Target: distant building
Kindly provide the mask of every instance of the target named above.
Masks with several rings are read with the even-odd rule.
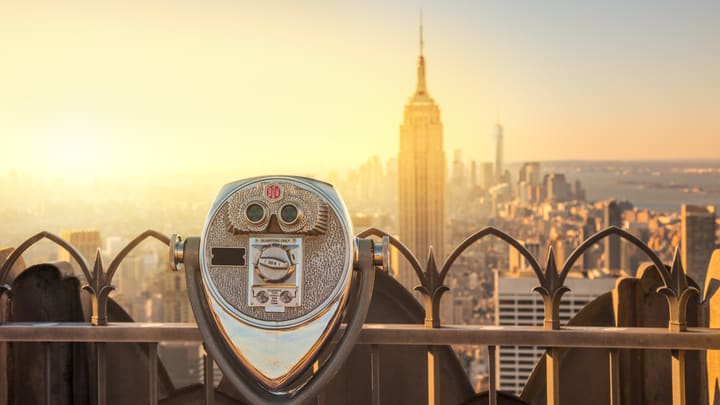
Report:
[[[550,173],[544,177],[543,181],[546,191],[546,197],[549,202],[563,202],[571,200],[571,188],[566,179],[565,175],[561,173]]]
[[[621,239],[617,236],[613,235],[604,239],[604,254],[606,259],[605,263],[609,270],[619,270],[621,267]],[[614,226],[619,228],[622,227],[622,209],[619,203],[615,200],[608,200],[603,207],[603,226],[606,227]]]
[[[581,183],[578,179],[573,184],[571,192],[572,194],[572,198],[577,201],[586,201],[586,192]]]
[[[524,182],[528,185],[533,186],[538,186],[540,183],[540,162],[525,162],[521,167],[519,171],[518,179],[518,183]]]
[[[476,187],[478,183],[477,176],[477,162],[473,159],[470,164],[470,175],[469,177],[470,187]]]
[[[363,200],[367,201],[375,199],[379,197],[383,189],[383,168],[378,156],[372,156],[362,165],[360,167],[358,171],[358,178],[359,182],[358,187],[358,197]]]
[[[85,259],[91,271],[95,260],[97,251],[101,246],[101,238],[99,230],[64,230],[60,232],[60,237],[75,247]],[[79,266],[78,264],[65,249],[58,247],[58,260],[70,262],[73,268],[79,270]]]
[[[630,274],[634,274],[640,265],[648,260],[646,255],[634,245],[622,239],[621,244],[621,268]],[[638,222],[626,222],[624,228],[625,230],[645,243],[649,242],[650,232],[646,223]]]
[[[479,166],[480,178],[480,184],[484,190],[488,190],[495,185],[494,176],[495,176],[494,171],[493,162],[481,162]]]
[[[538,190],[540,186],[540,162],[526,162],[521,167],[518,173],[517,186],[517,194],[519,203],[538,202]]]
[[[704,286],[705,276],[710,258],[715,247],[716,229],[716,217],[715,208],[712,206],[703,207],[694,205],[682,204],[681,209],[681,248],[682,260],[686,273],[700,286]]]
[[[495,324],[503,326],[541,326],[544,321],[544,309],[543,302],[539,294],[533,290],[539,283],[533,272],[514,274],[495,272],[494,304],[495,310]],[[545,348],[534,346],[500,346],[498,350],[497,373],[497,390],[520,394],[527,379],[540,357],[545,354]],[[563,325],[587,304],[598,296],[613,289],[617,278],[597,278],[593,279],[569,277],[565,283],[571,290],[564,295],[560,308],[560,318]]]
[[[459,149],[454,149],[454,158],[452,164],[452,168],[450,182],[451,180],[452,185],[458,188],[466,188],[467,185],[466,182],[465,165],[462,161],[462,151]]]
[[[586,251],[582,256],[583,266],[584,269],[596,269],[598,266],[599,256],[599,249],[597,245],[592,248]],[[589,216],[585,219],[585,223],[582,228],[582,235],[581,239],[586,240],[597,232],[597,227],[596,218],[590,217]]]
[[[495,172],[496,180],[499,183],[506,181],[503,177],[504,173],[504,129],[501,124],[497,123],[495,127],[493,135],[494,153]]]
[[[194,317],[187,294],[187,286],[185,276],[179,272],[162,272],[157,275],[155,293],[159,293],[160,301],[156,303],[161,309],[161,322],[194,322]]]
[[[531,271],[532,269],[528,261],[517,249],[509,248],[508,255],[509,273],[518,274],[521,272]],[[541,254],[542,248],[540,241],[536,238],[534,239],[520,242],[535,258],[539,262],[542,258]]]
[[[415,92],[410,98],[404,110],[404,120],[400,128],[400,145],[398,159],[399,208],[398,213],[400,238],[418,258],[423,264],[427,261],[429,245],[433,247],[437,260],[441,262],[444,257],[445,191],[445,159],[443,143],[443,126],[440,119],[440,111],[438,106],[430,96],[427,90],[425,74],[425,61],[423,53],[422,23],[420,29],[420,53],[417,69],[417,84]],[[399,272],[399,281],[410,290],[417,284],[416,276],[408,264],[402,263]]]
[[[555,237],[551,238],[548,242],[553,249],[557,267],[561,269],[565,261],[570,255],[574,249],[582,243],[581,237],[583,233],[576,230],[570,230],[566,232],[558,232]],[[572,271],[584,271],[584,262],[581,260],[576,260],[572,267]]]

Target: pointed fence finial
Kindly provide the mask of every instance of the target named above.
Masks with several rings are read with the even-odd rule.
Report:
[[[436,328],[440,327],[440,304],[442,295],[450,289],[443,284],[443,278],[439,273],[434,251],[431,245],[428,252],[428,258],[424,273],[421,279],[421,285],[416,287],[415,290],[420,292],[423,297],[425,309],[425,327],[432,328]]]
[[[558,273],[554,251],[551,245],[548,250],[547,261],[545,272],[539,280],[541,285],[534,288],[533,290],[539,293],[543,299],[544,307],[544,329],[556,330],[560,328],[560,319],[559,312],[560,302],[563,294],[571,290],[564,285]]]
[[[670,272],[669,282],[656,290],[665,296],[668,301],[669,311],[669,323],[668,327],[670,331],[679,332],[683,332],[687,330],[687,306],[690,299],[694,296],[699,294],[699,290],[692,286],[688,286],[687,279],[680,257],[680,249],[676,247]]]
[[[108,283],[101,256],[101,250],[97,249],[91,278],[87,280],[87,284],[82,288],[91,293],[91,323],[94,325],[105,325],[108,323],[107,314],[107,303],[110,292],[115,288]]]

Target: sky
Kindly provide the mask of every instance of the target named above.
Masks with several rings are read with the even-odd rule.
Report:
[[[403,107],[414,90],[418,47],[418,11],[423,8],[428,89],[441,108],[446,156],[461,148],[465,160],[490,161],[492,128],[498,120],[505,126],[505,161],[552,160],[720,159],[720,45],[720,1],[378,1],[353,2],[309,1],[248,2],[235,0],[79,1],[23,1],[6,2],[0,6],[0,140],[4,149],[0,169],[72,177],[148,175],[222,171],[233,177],[278,173],[309,174],[356,167],[374,154],[386,159],[397,155]]]

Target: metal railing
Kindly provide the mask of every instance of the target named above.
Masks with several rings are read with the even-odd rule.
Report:
[[[400,324],[364,324],[357,344],[371,345],[372,404],[380,403],[379,387],[382,360],[377,349],[379,345],[414,345],[427,347],[427,395],[429,404],[440,404],[439,346],[448,345],[487,346],[489,363],[489,404],[497,404],[495,356],[498,345],[546,346],[547,404],[559,404],[561,392],[559,362],[560,348],[594,348],[607,350],[610,372],[609,386],[610,400],[613,405],[620,404],[620,368],[618,358],[618,349],[670,349],[672,359],[672,400],[674,405],[686,404],[685,371],[685,353],[689,350],[720,350],[720,330],[709,328],[689,328],[687,324],[688,301],[699,290],[688,285],[677,250],[672,265],[666,266],[650,248],[634,236],[618,228],[608,228],[590,237],[574,250],[558,271],[552,249],[544,266],[517,240],[496,228],[488,227],[474,233],[454,249],[442,265],[438,266],[431,248],[427,265],[423,266],[406,246],[385,232],[370,228],[357,236],[364,237],[389,237],[390,243],[408,260],[420,283],[416,289],[423,295],[426,321],[422,325]],[[90,293],[92,305],[91,323],[36,323],[6,322],[0,326],[0,342],[41,342],[44,346],[45,359],[49,359],[51,342],[88,342],[97,346],[97,398],[99,405],[106,402],[106,344],[116,342],[135,342],[149,344],[149,404],[157,404],[157,347],[160,342],[201,342],[201,336],[195,324],[179,323],[107,323],[107,300],[114,274],[124,258],[145,239],[154,238],[167,245],[171,238],[149,229],[131,241],[111,262],[105,271],[98,251],[92,271],[76,248],[56,235],[46,232],[38,233],[21,244],[0,268],[0,294],[12,295],[12,290],[5,282],[11,268],[26,250],[42,239],[47,239],[66,249],[78,263],[88,283],[82,287]],[[620,237],[640,249],[653,264],[663,284],[657,291],[668,299],[669,321],[667,328],[628,327],[561,327],[559,312],[562,295],[570,289],[564,284],[570,270],[585,251],[600,240],[611,236]],[[456,259],[474,243],[489,236],[496,237],[518,250],[531,266],[540,284],[534,289],[544,301],[544,325],[536,327],[441,325],[439,311],[442,296],[449,289],[443,284]],[[205,402],[213,404],[212,359],[205,355]],[[46,382],[50,381],[50,362],[46,361]],[[51,403],[49,383],[46,383],[46,402]]]

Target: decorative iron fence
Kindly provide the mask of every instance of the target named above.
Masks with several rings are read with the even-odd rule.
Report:
[[[615,227],[605,229],[588,238],[570,254],[558,271],[552,247],[544,266],[516,239],[496,228],[487,227],[471,235],[456,247],[442,264],[438,264],[430,248],[428,263],[424,267],[408,248],[395,238],[380,230],[372,228],[360,233],[359,237],[388,237],[390,242],[409,263],[421,284],[415,289],[424,297],[425,325],[399,324],[364,324],[357,344],[371,345],[371,378],[373,390],[373,404],[380,403],[379,386],[382,360],[377,349],[379,345],[404,345],[427,346],[427,396],[429,404],[440,404],[440,376],[438,348],[445,345],[474,345],[487,347],[489,363],[489,404],[497,404],[495,356],[498,345],[525,345],[546,347],[547,404],[560,404],[561,385],[559,364],[560,348],[594,348],[607,350],[610,374],[609,383],[610,400],[613,405],[620,404],[620,368],[618,358],[618,349],[667,349],[671,351],[673,405],[686,404],[685,373],[685,351],[720,350],[720,330],[711,328],[692,328],[687,325],[688,301],[700,291],[688,284],[677,250],[671,265],[667,265],[643,242],[628,232]],[[6,282],[10,270],[26,250],[43,239],[48,239],[64,249],[78,262],[87,284],[82,287],[90,293],[92,305],[91,323],[33,323],[7,322],[0,325],[0,342],[43,342],[46,362],[46,403],[51,405],[50,384],[50,342],[85,342],[95,344],[97,352],[97,403],[105,405],[107,389],[105,344],[115,342],[134,342],[147,344],[149,352],[148,382],[150,387],[149,404],[157,404],[157,347],[159,342],[201,342],[200,334],[195,324],[179,323],[108,323],[107,312],[108,295],[113,289],[112,280],[123,259],[144,240],[153,238],[169,246],[171,238],[151,229],[137,236],[121,250],[105,270],[98,251],[92,268],[75,247],[58,236],[48,232],[40,232],[19,245],[0,268],[0,294],[7,294],[12,301],[12,290]],[[664,284],[656,291],[667,299],[669,322],[667,328],[627,327],[561,327],[559,314],[563,295],[570,289],[564,284],[573,265],[591,246],[610,236],[616,236],[635,246],[647,256]],[[456,260],[473,244],[489,236],[496,237],[518,251],[529,263],[539,283],[535,290],[544,302],[544,325],[537,327],[442,325],[440,317],[440,302],[448,288],[444,283]],[[212,360],[205,355],[205,403],[213,403]]]

